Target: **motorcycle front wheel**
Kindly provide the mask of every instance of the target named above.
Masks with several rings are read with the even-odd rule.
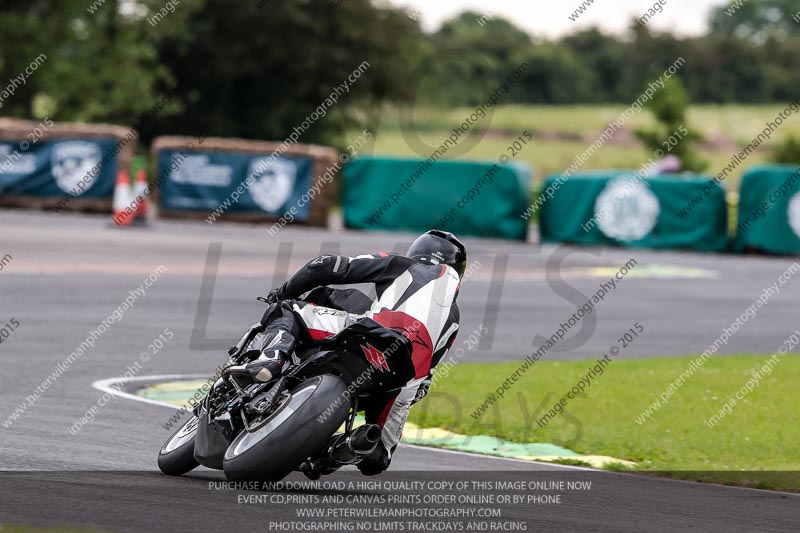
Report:
[[[160,451],[158,457],[158,466],[163,473],[168,475],[177,476],[185,474],[200,465],[194,458],[194,443],[199,421],[197,417],[193,415],[188,421],[165,442]]]

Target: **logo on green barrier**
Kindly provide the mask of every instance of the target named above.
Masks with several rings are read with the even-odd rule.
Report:
[[[233,170],[229,165],[212,163],[209,157],[201,154],[193,155],[173,154],[170,167],[171,172],[169,177],[170,181],[181,184],[186,184],[210,187],[228,187],[232,183],[233,175]]]
[[[0,143],[0,160],[3,162],[0,165],[0,174],[33,174],[36,170],[36,156],[32,154],[25,154],[15,150],[14,145],[7,143]]]
[[[612,179],[598,196],[595,205],[595,215],[599,229],[605,236],[622,241],[633,241],[642,239],[650,233],[656,224],[660,211],[659,201],[646,184],[641,182],[635,175]]]
[[[248,176],[253,176],[257,179],[249,188],[250,195],[258,206],[264,210],[270,212],[278,211],[289,199],[293,191],[297,173],[297,166],[293,161],[285,159],[258,158],[251,161],[248,171]]]
[[[102,157],[100,146],[93,143],[79,141],[59,142],[53,146],[51,158],[51,171],[58,187],[63,191],[75,196],[81,195],[92,186],[100,173],[92,169],[100,164]],[[77,185],[84,179],[85,187],[80,189]]]
[[[788,208],[788,215],[789,223],[792,229],[797,236],[800,237],[800,192],[797,192],[792,198],[789,203]]]

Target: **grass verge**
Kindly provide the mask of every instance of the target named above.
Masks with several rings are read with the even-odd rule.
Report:
[[[520,364],[516,363],[460,363],[434,385],[428,398],[411,410],[411,421],[423,427],[442,427],[458,433],[473,435],[494,435],[515,442],[551,442],[581,453],[606,455],[637,462],[636,470],[679,478],[785,490],[800,491],[800,426],[796,422],[797,406],[800,402],[800,358],[785,354],[753,390],[737,400],[735,395],[770,356],[762,355],[741,355],[710,358],[647,419],[640,418],[645,411],[689,365],[693,357],[613,360],[580,396],[568,400],[564,412],[540,427],[537,421],[589,371],[595,361],[555,362],[541,360],[476,420],[472,414]],[[733,397],[737,404],[710,429],[705,423]]]
[[[523,148],[516,159],[533,166],[535,182],[540,184],[546,175],[562,173],[603,131],[611,121],[615,121],[626,108],[622,105],[570,106],[501,105],[495,108],[491,119],[487,116],[477,124],[491,132],[459,159],[494,161],[505,151],[508,144],[524,130],[551,135],[545,138],[537,137],[534,142]],[[749,143],[764,129],[767,118],[773,117],[786,106],[698,105],[690,108],[688,123],[716,147],[702,146],[698,153],[710,164],[704,174],[716,175],[729,163],[732,156]],[[460,125],[474,110],[470,108],[445,109],[415,108],[412,126],[405,126],[407,134],[418,137],[431,148],[415,154],[401,131],[398,109],[388,106],[383,109],[378,123],[372,125],[377,131],[374,148],[359,155],[383,155],[425,158],[451,134],[451,129]],[[583,170],[602,169],[639,169],[652,154],[631,137],[627,144],[607,143],[583,164]],[[726,181],[728,190],[737,190],[743,171],[767,161],[770,149],[788,135],[800,135],[800,126],[790,124],[778,130],[772,139],[740,165]],[[635,128],[651,128],[655,123],[651,113],[644,111],[634,115],[626,124],[627,134],[617,134],[619,138],[630,137]],[[360,127],[346,137],[355,138],[362,132]],[[551,138],[556,133],[563,138]]]

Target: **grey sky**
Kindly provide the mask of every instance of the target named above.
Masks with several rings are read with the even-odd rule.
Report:
[[[418,13],[424,28],[428,30],[436,29],[443,21],[462,11],[469,10],[493,16],[501,16],[510,20],[536,37],[552,37],[593,25],[597,25],[608,31],[617,32],[624,30],[633,18],[639,18],[654,4],[656,0],[596,0],[574,22],[568,18],[584,0],[562,0],[546,2],[541,0],[388,0],[390,4],[408,7]],[[727,4],[727,0],[662,0],[665,4],[662,11],[649,24],[655,29],[668,29],[680,34],[697,34],[705,31],[707,15],[712,7]]]

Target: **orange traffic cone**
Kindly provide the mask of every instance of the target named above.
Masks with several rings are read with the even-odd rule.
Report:
[[[120,226],[127,226],[132,224],[134,211],[131,206],[131,197],[130,178],[127,170],[119,170],[114,193],[112,209],[112,219],[115,225]]]
[[[137,172],[136,181],[133,194],[133,201],[135,205],[135,210],[134,217],[135,221],[145,223],[147,218],[148,204],[148,181],[146,172],[144,167]]]

